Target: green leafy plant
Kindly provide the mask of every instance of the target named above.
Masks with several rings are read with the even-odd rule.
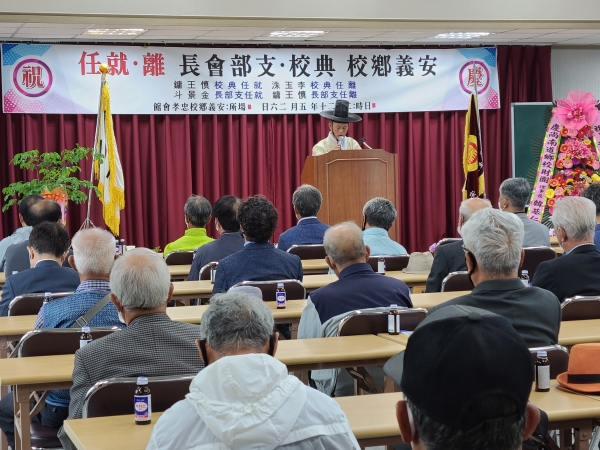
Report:
[[[88,199],[88,195],[83,190],[93,189],[99,197],[99,189],[88,180],[81,180],[74,175],[81,171],[79,163],[82,159],[87,158],[89,153],[92,152],[94,160],[102,160],[102,155],[94,152],[91,148],[82,147],[77,144],[74,149],[66,149],[59,152],[40,152],[36,150],[30,150],[15,155],[11,163],[20,168],[33,171],[37,177],[30,181],[20,181],[13,183],[2,189],[5,203],[1,211],[5,211],[11,206],[27,195],[39,195],[45,188],[49,191],[62,186],[67,193],[69,199],[78,205]]]

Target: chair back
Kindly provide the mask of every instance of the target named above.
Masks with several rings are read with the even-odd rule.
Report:
[[[8,314],[10,316],[37,315],[42,306],[45,297],[45,293],[28,293],[16,297],[9,303]],[[58,293],[52,293],[51,295],[53,299],[60,298],[71,295],[75,292],[60,292]]]
[[[245,281],[236,284],[231,288],[241,286],[255,286],[262,290],[263,301],[276,301],[276,291],[278,283],[283,283],[286,294],[286,300],[301,300],[306,298],[306,290],[304,284],[298,280],[288,279],[283,280],[263,281]]]
[[[565,347],[560,345],[553,345],[547,346],[533,348],[529,348],[533,362],[535,363],[537,356],[537,351],[543,350],[547,352],[550,365],[550,379],[556,379],[557,375],[568,371],[569,353]]]
[[[564,302],[561,304],[562,314],[562,319],[560,320],[566,321],[581,320],[600,319],[600,296],[576,296],[574,297],[566,298]]]
[[[88,390],[84,399],[82,413],[83,418],[120,415],[128,415],[133,413],[133,397],[137,384],[137,377],[129,378],[113,378],[98,382]],[[152,397],[152,412],[163,412],[179,401],[184,399],[189,390],[190,384],[196,374],[154,377],[148,377],[148,384]]]
[[[359,335],[385,333],[388,333],[388,323],[389,309],[376,308],[371,309],[357,310],[349,312],[340,322],[338,329],[339,336]],[[423,308],[400,308],[400,325],[402,330],[413,331],[420,322],[424,320],[427,314],[427,310]]]
[[[210,280],[210,275],[211,265],[215,263],[218,267],[218,262],[210,262],[202,267],[199,272],[199,280]]]
[[[80,348],[80,339],[81,329],[63,328],[58,329],[50,328],[28,331],[21,339],[16,347],[15,352],[19,357],[50,356],[52,355],[73,354]],[[118,327],[103,327],[101,328],[91,328],[90,332],[94,340],[120,330]]]
[[[192,251],[173,251],[166,255],[165,261],[167,265],[188,265],[192,264],[193,260],[194,252]]]
[[[386,271],[400,271],[408,266],[409,259],[409,255],[382,255],[378,256],[370,256],[369,261],[368,261],[374,271],[377,272],[378,270],[378,262],[379,258],[384,258],[386,266]]]
[[[323,244],[310,244],[308,245],[292,245],[286,252],[299,256],[301,260],[318,259],[324,259],[326,255]]]
[[[458,272],[453,272],[446,276],[442,282],[441,292],[462,291],[471,291],[474,287],[470,280],[466,271],[456,271]]]
[[[556,251],[549,247],[524,247],[524,257],[523,264],[519,271],[519,277],[523,270],[527,270],[530,280],[532,280],[536,270],[540,263],[545,262],[543,261],[551,260],[556,258]]]
[[[444,238],[437,242],[436,247],[437,247],[451,243],[456,242],[461,240],[461,238]]]

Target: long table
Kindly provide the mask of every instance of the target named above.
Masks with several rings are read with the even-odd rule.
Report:
[[[314,259],[312,260],[302,260],[302,267],[305,275],[327,272],[329,268],[324,259]],[[186,280],[191,269],[191,264],[186,265],[168,265],[169,272],[173,281],[182,281]],[[0,283],[4,284],[4,272],[0,276]]]
[[[279,341],[276,358],[287,366],[289,371],[301,374],[301,379],[307,383],[307,371],[311,370],[339,368],[383,364],[390,358],[404,349],[403,345],[372,335]],[[59,389],[66,389],[71,386],[74,363],[74,354],[53,356],[0,359],[0,386],[14,386],[15,412],[16,450],[30,449],[30,430],[29,397],[32,392]]]
[[[397,402],[403,398],[402,393],[387,393],[383,394],[335,398],[348,419],[352,430],[362,448],[379,445],[394,445],[402,442],[395,412]],[[152,423],[148,426],[136,426],[131,415],[72,420],[65,421],[64,426],[66,432],[79,450],[141,450],[146,449],[153,427],[162,413],[154,413]],[[550,429],[568,429],[572,428],[580,430],[574,448],[581,450],[589,448],[588,440],[591,435],[593,419],[600,417],[600,398],[580,395],[558,389],[554,380],[548,393],[532,392],[529,400],[548,414]]]

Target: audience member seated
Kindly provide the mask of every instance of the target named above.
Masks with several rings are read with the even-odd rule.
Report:
[[[463,271],[467,271],[464,254],[462,247],[463,243],[461,240],[440,246],[435,249],[433,264],[426,283],[426,287],[425,291],[429,293],[434,292],[440,292],[443,280],[452,272]],[[486,208],[491,208],[490,200],[477,198],[470,198],[462,202],[459,209],[459,215],[457,231],[460,236],[462,227],[476,211]]]
[[[199,349],[206,366],[192,381],[189,394],[164,413],[155,425],[147,449],[175,450],[198,448],[222,448],[241,449],[258,448],[281,449],[360,449],[346,417],[336,402],[323,394],[301,383],[297,377],[289,374],[286,366],[273,357],[277,348],[278,336],[273,331],[274,320],[269,308],[261,301],[243,293],[230,293],[214,296],[202,319]]]
[[[212,211],[210,203],[207,199],[201,196],[193,195],[187,199],[184,207],[186,230],[182,237],[166,245],[163,253],[165,257],[170,253],[174,251],[192,251],[214,240],[207,236],[206,226],[210,220]]]
[[[33,227],[29,239],[28,251],[32,269],[23,271],[7,277],[2,290],[2,298],[0,302],[0,316],[7,316],[9,303],[17,296],[29,293],[62,292],[72,292],[79,286],[79,275],[72,269],[61,266],[69,248],[69,239],[67,231],[61,223],[43,222]]]
[[[293,195],[292,200],[294,212],[298,221],[297,225],[287,230],[280,235],[278,245],[279,249],[286,251],[293,245],[322,244],[324,234],[329,226],[323,223],[316,217],[321,207],[322,201],[322,195],[318,189],[308,184],[304,184],[296,189]]]
[[[78,318],[83,316],[99,301],[110,295],[109,278],[110,272],[115,256],[115,247],[113,235],[107,231],[96,228],[78,231],[73,238],[72,242],[74,254],[70,256],[72,266],[78,272],[81,283],[73,295],[57,299],[42,306],[35,324],[35,328],[70,328]],[[46,401],[46,405],[40,412],[38,416],[39,422],[56,428],[61,426],[63,421],[68,415],[70,398],[68,389],[50,391]],[[124,327],[119,320],[117,310],[114,304],[109,301],[107,305],[89,320],[89,326],[94,327],[115,326]],[[10,408],[13,394],[9,394],[10,399],[1,401],[3,405],[0,409],[0,426],[14,427],[14,421],[10,421],[13,412]]]
[[[588,198],[595,204],[596,208],[596,226],[594,234],[594,243],[600,251],[600,183],[593,183],[588,186],[582,193],[582,197]]]
[[[72,240],[73,254],[69,257],[71,266],[78,273],[80,283],[73,295],[56,299],[42,306],[35,324],[35,328],[70,328],[78,318],[83,316],[99,302],[105,298],[109,298],[110,291],[109,280],[110,274],[115,257],[115,240],[113,235],[107,231],[99,228],[83,229],[76,233]],[[118,311],[113,303],[104,301],[106,305],[94,316],[88,320],[90,327],[122,326],[118,316]]]
[[[523,222],[524,228],[524,238],[523,247],[530,247],[543,246],[550,247],[550,242],[549,229],[544,225],[537,221],[532,220],[527,217],[526,210],[526,206],[531,196],[532,189],[526,179],[522,178],[509,178],[502,182],[499,189],[499,199],[498,203],[499,209],[505,212],[516,214],[519,219]]]
[[[363,234],[364,244],[370,246],[372,256],[383,255],[406,255],[407,251],[404,247],[390,238],[388,232],[397,217],[397,212],[391,201],[381,197],[377,197],[370,200],[364,205],[363,212]]]
[[[11,246],[6,249],[5,258],[4,270],[7,276],[12,275],[13,272],[21,272],[31,268],[28,248],[29,244],[29,238]],[[33,227],[43,222],[62,223],[62,212],[59,204],[52,200],[39,200],[32,204],[29,210],[30,218],[29,225]],[[65,258],[63,265],[68,268],[68,262]]]
[[[225,257],[242,250],[244,243],[244,239],[240,231],[240,227],[237,218],[237,210],[241,201],[236,197],[229,194],[218,199],[214,204],[213,213],[215,224],[217,231],[220,235],[219,239],[208,243],[199,248],[194,258],[188,278],[188,281],[198,280],[200,270],[207,264],[211,262],[218,262]]]
[[[352,222],[345,222],[329,228],[325,234],[324,243],[327,263],[333,270],[340,280],[311,292],[299,323],[298,339],[315,338],[337,336],[339,323],[348,312],[360,309],[383,307],[389,308],[392,303],[402,307],[412,307],[409,290],[406,284],[402,281],[375,273],[368,262],[370,251],[369,246],[365,246],[360,228]],[[335,392],[335,396],[350,395],[354,392],[354,384],[352,378],[345,371],[335,370],[312,371],[312,378],[319,390],[330,395]]]
[[[238,212],[238,219],[241,230],[245,238],[244,249],[225,258],[220,261],[217,269],[213,294],[224,292],[237,283],[244,281],[263,281],[283,279],[296,279],[301,281],[303,277],[302,265],[299,257],[276,248],[269,242],[277,226],[278,212],[271,202],[263,196],[251,196],[241,203]]]
[[[28,240],[32,227],[30,215],[30,210],[32,205],[43,199],[40,195],[29,195],[22,199],[19,204],[19,222],[21,223],[21,227],[16,230],[9,236],[0,241],[0,271],[4,271],[5,259],[5,254],[8,247],[19,243]]]
[[[453,306],[429,315],[416,329],[409,340],[405,351],[394,357],[385,365],[385,372],[400,386],[405,398],[397,404],[396,413],[403,441],[411,444],[413,449],[432,450],[464,450],[469,449],[520,450],[523,441],[529,438],[540,421],[540,410],[528,401],[534,377],[533,364],[525,342],[503,317],[475,308],[460,308]]]
[[[518,270],[523,261],[524,253],[522,246],[524,231],[523,225],[516,215],[489,208],[475,213],[462,228],[463,242],[467,268],[471,281],[475,287],[470,294],[452,299],[429,310],[429,315],[449,305],[473,306],[493,312],[506,318],[527,343],[531,347],[557,344],[561,317],[560,303],[555,295],[543,289],[532,287],[526,287],[518,277]]]
[[[594,236],[596,224],[596,207],[592,201],[583,197],[565,197],[556,201],[552,218],[556,236],[560,246],[564,249],[564,254],[556,259],[543,262],[537,268],[531,285],[548,290],[555,294],[562,303],[567,298],[579,295],[585,296],[600,295],[600,252],[594,244]]]
[[[76,351],[73,375],[73,384],[70,391],[69,419],[81,418],[83,402],[86,393],[96,382],[114,377],[163,376],[196,373],[205,366],[198,357],[195,340],[200,339],[200,328],[196,325],[172,321],[166,313],[167,302],[171,300],[173,289],[168,268],[160,255],[148,249],[136,248],[115,261],[110,276],[111,299],[127,327],[123,330],[94,341]],[[59,436],[64,448],[68,450],[76,448],[61,427]]]

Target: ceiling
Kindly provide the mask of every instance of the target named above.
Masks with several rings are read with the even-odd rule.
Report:
[[[517,45],[600,46],[600,24],[589,24],[599,28],[491,28],[489,23],[479,29],[470,24],[468,28],[443,28],[438,24],[432,24],[437,28],[419,28],[412,24],[399,24],[385,28],[374,28],[358,27],[344,28],[324,27],[316,23],[310,27],[288,27],[280,28],[265,26],[258,27],[246,26],[204,26],[154,25],[135,23],[130,25],[123,23],[116,25],[90,23],[62,23],[0,22],[0,40],[7,42],[62,42],[66,43],[89,42],[138,42],[142,44],[164,43],[168,44],[185,43],[210,44],[246,44],[254,42],[258,44],[347,45],[480,45],[484,44]],[[89,28],[142,28],[147,30],[138,36],[111,35],[91,36],[82,34]],[[270,36],[271,32],[281,30],[308,30],[326,31],[325,35],[308,38],[275,38]],[[495,33],[485,37],[468,39],[436,39],[432,37],[439,33],[472,31],[490,32]]]

